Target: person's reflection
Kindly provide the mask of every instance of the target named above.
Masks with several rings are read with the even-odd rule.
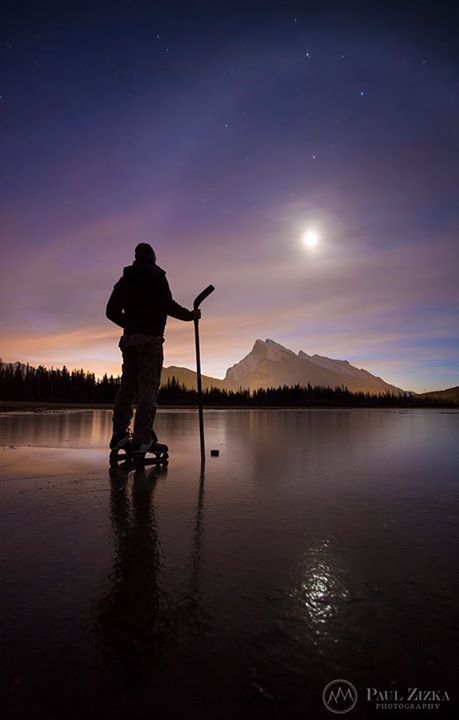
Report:
[[[130,685],[132,679],[138,685],[159,662],[161,650],[171,631],[171,618],[167,611],[167,604],[160,582],[160,556],[157,530],[154,511],[153,496],[158,478],[165,475],[166,468],[138,468],[130,472],[118,467],[110,470],[111,491],[110,508],[115,547],[115,557],[109,590],[99,601],[96,611],[96,642],[97,656],[101,669],[117,676],[116,680]],[[128,492],[129,479],[133,480],[131,497]]]
[[[165,592],[161,579],[162,561],[153,499],[158,479],[165,476],[166,468],[134,469],[118,467],[110,470],[111,493],[110,498],[110,510],[115,549],[115,556],[108,590],[97,603],[95,625],[96,660],[98,671],[99,701],[107,707],[130,708],[132,703],[146,708],[153,699],[157,708],[161,702],[172,703],[170,688],[185,681],[187,684],[194,667],[199,680],[201,666],[209,673],[207,661],[209,654],[207,635],[208,619],[201,590],[201,564],[204,540],[204,477],[201,475],[195,513],[194,531],[191,540],[191,565],[188,583],[173,598]],[[187,701],[185,697],[175,699],[178,704]],[[132,480],[132,492],[128,491]]]

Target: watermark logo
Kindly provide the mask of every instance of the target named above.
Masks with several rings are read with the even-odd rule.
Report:
[[[434,711],[438,710],[442,707],[442,703],[446,703],[450,701],[449,693],[446,689],[438,690],[428,690],[414,687],[403,691],[399,689],[390,689],[366,688],[366,701],[373,703],[376,710],[419,710]]]
[[[343,714],[348,712],[354,708],[357,702],[358,696],[357,691],[354,685],[348,681],[343,679],[336,679],[327,684],[323,691],[322,695],[323,703],[328,710],[336,714]]]

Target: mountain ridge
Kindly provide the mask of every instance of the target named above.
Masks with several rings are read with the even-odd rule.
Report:
[[[454,402],[459,404],[459,386],[454,386],[454,387],[422,393],[418,394],[418,397],[422,398],[440,400],[450,402]]]
[[[206,375],[202,376],[203,389],[217,388],[223,390],[247,389],[252,390],[299,385],[303,386],[346,387],[349,391],[376,394],[390,393],[402,396],[406,391],[374,375],[364,368],[359,368],[353,365],[347,360],[336,359],[316,354],[310,355],[301,350],[297,353],[269,338],[265,340],[256,339],[251,350],[238,362],[228,368],[223,379],[215,378]],[[161,382],[163,386],[173,378],[180,384],[192,389],[197,387],[196,372],[188,368],[173,365],[163,367]],[[24,369],[26,364],[17,362],[12,365]]]

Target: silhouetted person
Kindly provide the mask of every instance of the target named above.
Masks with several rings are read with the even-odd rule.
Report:
[[[132,404],[137,394],[137,409],[134,426],[133,447],[135,452],[144,453],[154,450],[167,452],[167,446],[161,445],[153,429],[157,398],[163,362],[164,331],[168,315],[184,321],[190,321],[200,317],[200,310],[187,310],[173,300],[165,272],[157,265],[154,251],[149,244],[143,243],[136,246],[134,263],[124,268],[123,275],[114,287],[106,308],[106,316],[125,330],[119,343],[123,358],[121,386],[115,399],[113,414],[113,434],[109,448],[124,448],[130,441],[129,427],[133,412]]]

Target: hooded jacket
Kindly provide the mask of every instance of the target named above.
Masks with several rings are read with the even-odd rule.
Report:
[[[163,336],[168,315],[184,321],[191,321],[193,317],[193,312],[183,307],[174,301],[170,290],[165,271],[153,262],[142,262],[135,260],[133,264],[124,268],[123,275],[114,286],[106,308],[106,314],[107,318],[124,329],[124,334],[143,334],[155,336]]]

